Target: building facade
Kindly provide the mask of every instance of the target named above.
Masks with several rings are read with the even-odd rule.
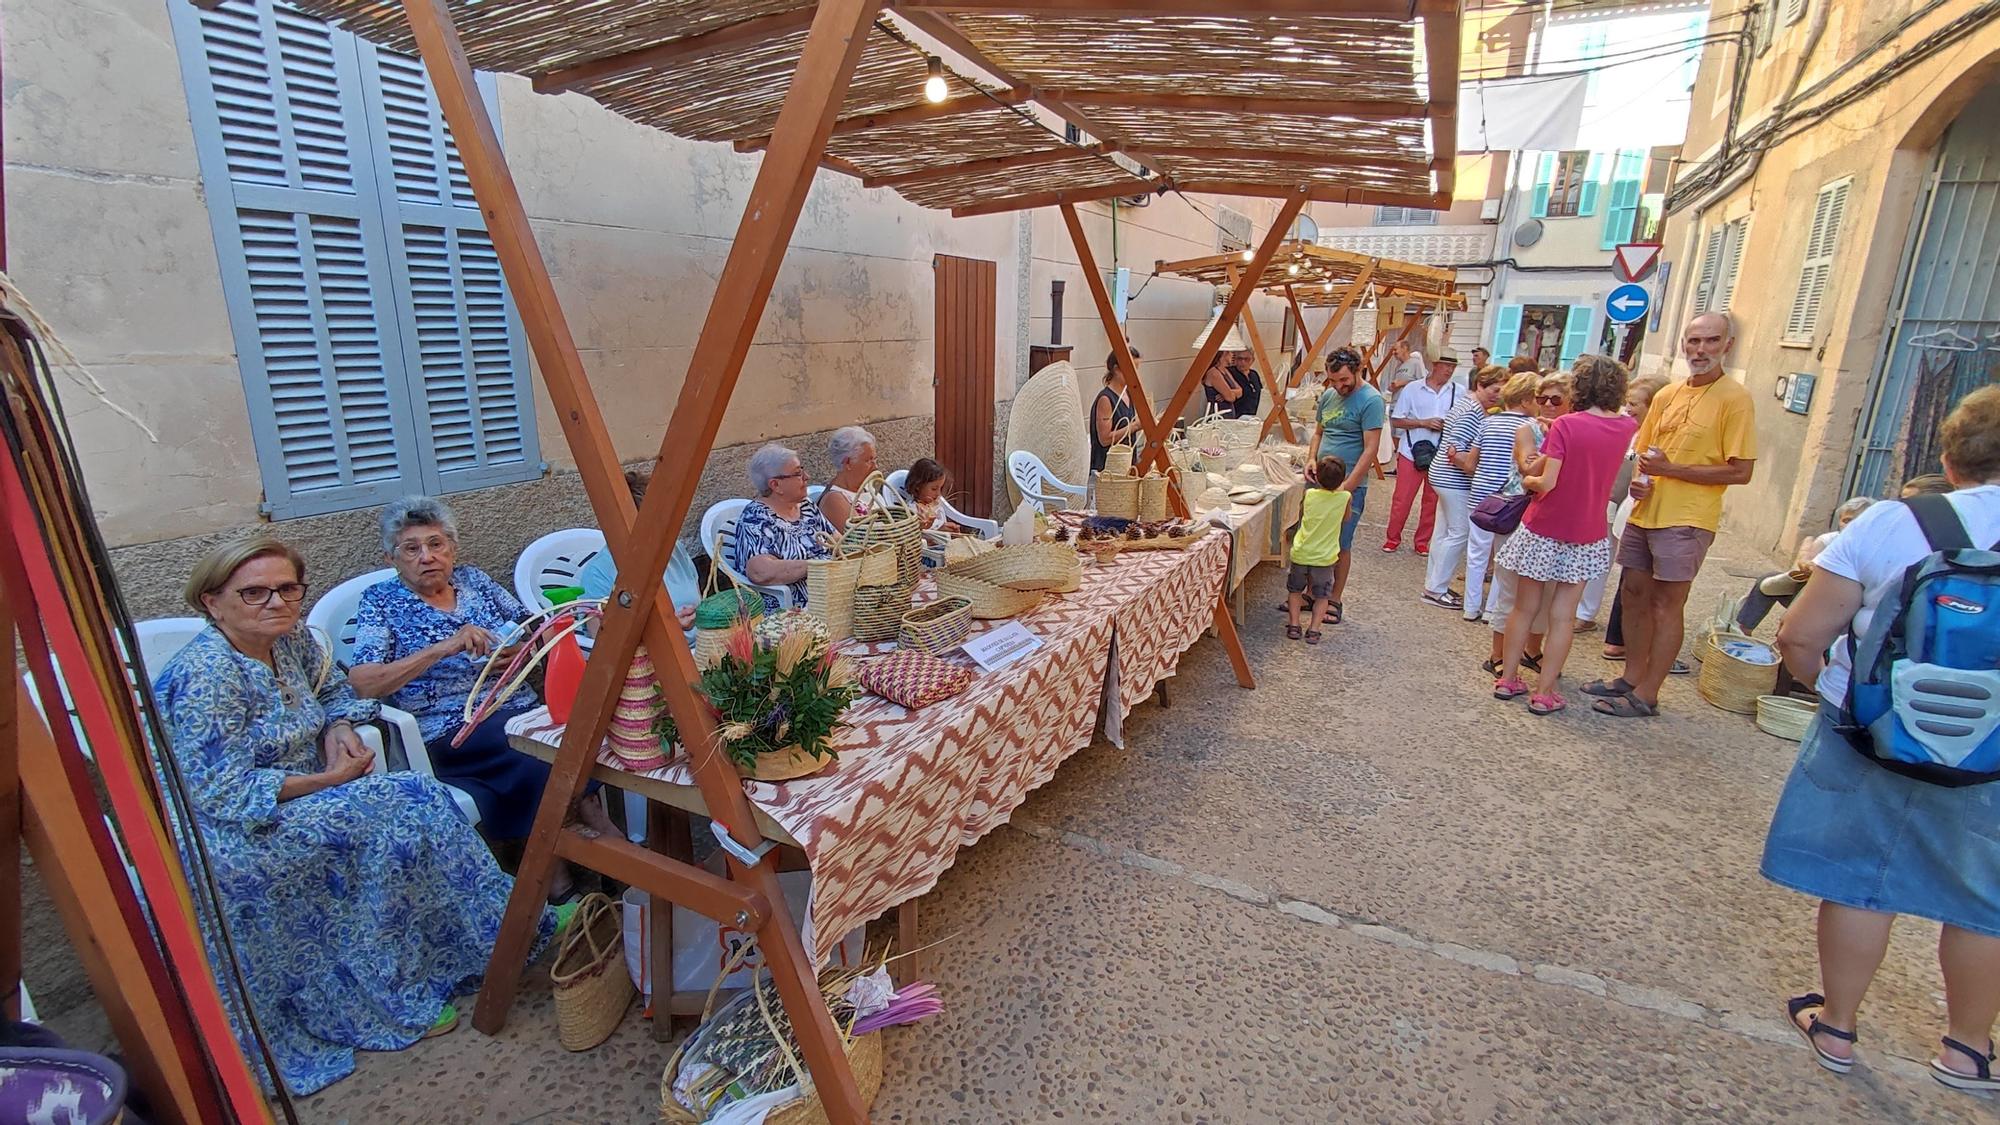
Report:
[[[1726,522],[1778,550],[1827,527],[1833,508],[1849,494],[1891,495],[1903,479],[1936,469],[1935,429],[1956,399],[2000,376],[2000,13],[1970,0],[1774,0],[1718,7],[1716,21],[1737,34],[1710,42],[1700,65],[1685,157],[1667,202],[1666,251],[1679,264],[1665,297],[1672,323],[1709,309],[1729,311],[1737,333],[1731,368],[1759,401],[1759,475],[1750,487],[1732,491]],[[1671,336],[1659,337],[1649,350],[1664,362],[1673,356]]]
[[[64,402],[98,514],[136,613],[171,613],[186,566],[220,534],[264,521],[305,549],[321,586],[381,564],[372,511],[385,498],[416,491],[446,493],[465,516],[470,561],[504,572],[524,544],[552,529],[593,524],[546,397],[539,390],[482,221],[420,66],[268,0],[225,0],[209,12],[183,0],[9,0],[4,41],[7,216],[11,274],[97,382],[66,381]],[[785,440],[823,477],[826,431],[857,422],[877,433],[885,469],[931,452],[934,256],[951,254],[996,264],[996,404],[1000,427],[1036,345],[1056,330],[1051,283],[1065,281],[1070,305],[1061,330],[1090,395],[1107,349],[1060,218],[1053,210],[957,219],[829,172],[813,186],[712,458],[663,470],[703,475],[696,507],[745,491],[744,462],[758,443]],[[507,75],[483,87],[620,458],[651,460],[694,352],[693,347],[759,158],[634,125],[580,95],[543,96]],[[1210,254],[1267,228],[1275,203],[1172,195],[1081,209],[1099,266],[1133,270],[1127,325],[1156,398],[1178,381],[1215,299],[1210,285],[1147,275],[1153,262]],[[1259,305],[1276,325],[1282,302]]]

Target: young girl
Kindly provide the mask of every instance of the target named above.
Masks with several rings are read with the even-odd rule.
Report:
[[[1306,492],[1303,502],[1302,519],[1291,548],[1291,564],[1287,582],[1288,593],[1286,637],[1297,640],[1302,636],[1300,617],[1308,590],[1313,601],[1311,621],[1315,627],[1302,631],[1307,644],[1319,644],[1323,636],[1317,626],[1325,618],[1331,598],[1334,569],[1340,554],[1340,535],[1352,495],[1339,487],[1348,474],[1346,464],[1336,456],[1325,456],[1318,461],[1311,473],[1314,486]]]
[[[931,458],[922,458],[913,463],[906,475],[905,489],[925,528],[930,530],[947,531],[959,530],[945,517],[942,497],[949,481],[944,466]]]

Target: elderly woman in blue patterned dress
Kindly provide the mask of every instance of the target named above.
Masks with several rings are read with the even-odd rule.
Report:
[[[391,503],[380,513],[384,552],[397,574],[362,592],[349,676],[358,694],[385,700],[417,717],[437,777],[473,796],[487,836],[495,840],[516,840],[528,836],[548,777],[548,764],[511,748],[504,727],[509,718],[541,702],[525,685],[455,747],[451,741],[464,722],[464,707],[484,663],[494,652],[503,652],[514,626],[529,615],[519,601],[480,569],[457,563],[458,525],[449,507],[432,497],[412,496]],[[615,831],[596,796],[585,797],[578,811],[591,828],[607,833]],[[559,874],[552,894],[558,901],[568,893],[567,874]]]
[[[373,758],[352,725],[376,717],[379,705],[359,698],[300,621],[305,566],[295,549],[261,535],[224,545],[199,564],[186,584],[186,600],[211,623],[161,670],[154,688],[219,891],[223,913],[257,1018],[279,1067],[278,1079],[295,1094],[309,1094],[353,1072],[355,1050],[397,1050],[456,1025],[457,1012],[449,1002],[484,971],[513,885],[440,784],[414,773],[372,774]],[[258,1057],[246,1023],[232,1005],[232,1017],[246,1057]],[[538,954],[556,928],[555,912],[543,912],[533,950]],[[209,934],[211,957],[224,956],[216,935]]]
[[[758,450],[749,461],[749,478],[758,498],[751,500],[738,519],[735,540],[735,563],[739,571],[760,587],[789,586],[794,608],[804,608],[807,602],[806,561],[830,557],[828,542],[836,530],[807,495],[807,479],[796,451],[772,443]],[[768,609],[779,609],[777,597],[764,593]]]

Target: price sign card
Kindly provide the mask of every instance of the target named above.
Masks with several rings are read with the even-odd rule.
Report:
[[[1041,639],[1018,621],[1011,621],[965,640],[962,650],[983,669],[990,672],[1006,666],[1035,651],[1043,645]]]

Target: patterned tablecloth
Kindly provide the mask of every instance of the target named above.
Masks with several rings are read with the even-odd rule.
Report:
[[[1285,535],[1301,518],[1305,485],[1301,480],[1280,491],[1268,492],[1264,499],[1254,504],[1234,504],[1202,514],[1205,520],[1230,531],[1234,541],[1228,588],[1233,591],[1240,587],[1246,577],[1260,562],[1282,557],[1285,551]]]
[[[848,727],[836,739],[839,761],[821,774],[784,783],[743,782],[750,799],[804,847],[814,876],[805,934],[815,956],[823,959],[853,927],[932,888],[958,851],[1005,822],[1030,791],[1048,781],[1066,758],[1090,743],[1105,705],[1121,720],[1165,678],[1210,622],[1230,553],[1230,537],[1213,534],[1183,551],[1130,552],[1108,567],[1086,565],[1079,591],[1051,597],[1018,619],[1044,641],[1037,652],[995,672],[980,674],[964,694],[913,712],[874,696],[865,696],[847,711]],[[509,720],[508,733],[555,745],[564,729],[540,707]],[[646,775],[675,784],[694,784],[683,759]],[[850,646],[863,659],[893,646]],[[927,580],[917,593],[920,600],[933,596]],[[600,763],[617,764],[607,750]]]

